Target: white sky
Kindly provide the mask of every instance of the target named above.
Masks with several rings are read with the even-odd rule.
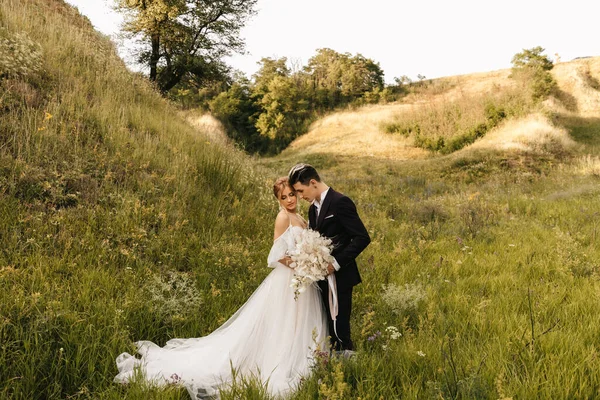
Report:
[[[241,32],[246,41],[248,54],[235,56],[226,61],[249,76],[257,71],[257,62],[263,57],[287,57],[305,64],[318,48],[327,47],[339,52],[359,53],[378,62],[385,73],[386,82],[393,82],[393,78],[406,75],[414,79],[419,74],[431,78],[508,68],[513,55],[525,48],[543,46],[550,58],[554,59],[557,52],[563,62],[578,56],[600,56],[600,42],[597,29],[600,3],[595,0],[548,1],[544,0],[506,0],[500,1],[470,0],[423,0],[419,1],[381,0],[360,1],[356,0],[259,0],[257,13]],[[66,0],[88,16],[97,29],[113,37],[118,32],[122,17],[110,9],[114,0]]]

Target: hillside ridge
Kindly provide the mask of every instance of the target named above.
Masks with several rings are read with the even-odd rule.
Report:
[[[431,80],[430,85],[443,87],[429,93],[411,94],[399,102],[380,105],[370,105],[351,110],[334,112],[314,122],[307,133],[297,139],[284,151],[282,155],[291,154],[331,153],[351,156],[405,160],[431,157],[431,153],[415,146],[412,139],[398,135],[392,135],[383,131],[382,126],[397,117],[434,104],[450,104],[462,98],[482,96],[487,93],[509,89],[518,90],[518,82],[510,78],[511,69],[500,70],[448,77]],[[550,132],[566,143],[572,140],[568,136],[569,127],[558,126],[547,114],[552,113],[588,118],[600,116],[600,91],[594,85],[600,75],[600,56],[557,63],[551,72],[557,83],[561,93],[561,98],[551,97],[544,102],[542,113],[538,111],[532,112],[530,116],[521,117],[500,126],[471,146],[475,148],[493,148],[525,150],[532,148],[518,141],[524,136],[518,132],[527,132],[527,140],[535,140],[536,134],[531,132],[533,120],[539,132]],[[540,133],[543,138],[546,133]]]

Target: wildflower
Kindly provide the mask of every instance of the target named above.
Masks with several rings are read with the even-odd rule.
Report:
[[[401,337],[402,335],[399,331],[395,326],[389,326],[386,328],[386,332],[391,336],[389,337],[393,340],[395,340]]]
[[[385,303],[390,307],[395,314],[401,314],[404,312],[418,310],[421,303],[427,299],[427,295],[425,290],[420,284],[406,284],[403,288],[397,285],[390,284],[388,285],[383,285],[384,292],[383,292],[382,297]]]
[[[479,192],[476,192],[470,195],[469,196],[468,200],[471,201],[477,198],[480,194]]]
[[[211,293],[212,297],[216,297],[220,295],[221,294],[221,290],[217,288],[213,281],[212,283],[211,281]]]
[[[49,113],[46,110],[45,115],[45,120],[49,120],[54,117]]]
[[[426,355],[425,353],[419,350],[418,352],[417,350],[417,355],[419,355],[421,357],[425,357]]]
[[[378,338],[383,334],[379,331],[376,332],[376,333],[368,337],[367,340],[371,342],[375,341]]]

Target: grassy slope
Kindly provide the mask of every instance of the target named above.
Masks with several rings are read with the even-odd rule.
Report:
[[[333,367],[310,380],[296,398],[307,399],[330,392],[344,393],[340,398],[484,398],[558,399],[599,397],[600,389],[597,328],[600,324],[597,308],[600,281],[598,205],[600,166],[600,108],[594,106],[600,98],[597,82],[600,77],[600,58],[560,64],[553,71],[562,92],[559,99],[552,99],[533,115],[510,120],[473,145],[445,157],[413,148],[409,139],[382,133],[381,123],[401,116],[408,109],[428,106],[422,100],[331,115],[313,126],[312,131],[279,156],[262,162],[269,167],[282,170],[296,161],[309,161],[319,168],[327,183],[353,197],[374,239],[360,260],[364,283],[357,287],[353,315],[354,336],[361,355],[353,362],[345,362],[337,378]],[[453,102],[457,93],[477,92],[482,80],[501,87],[507,78],[500,73],[453,78],[459,81],[447,91],[433,94],[433,101]],[[403,337],[393,339],[386,327],[398,327]],[[379,330],[383,335],[369,340]]]
[[[0,5],[0,20],[11,32],[27,32],[44,50],[44,72],[32,77],[1,82],[0,179],[0,338],[0,398],[187,398],[180,389],[149,393],[135,385],[125,389],[110,383],[116,370],[113,358],[134,340],[149,339],[162,344],[167,338],[197,336],[212,331],[244,301],[265,275],[264,260],[269,244],[272,206],[260,172],[237,153],[194,130],[138,78],[127,72],[108,41],[94,33],[89,23],[58,0],[7,0]],[[378,136],[379,119],[334,115],[330,119],[341,128],[325,148],[319,135],[308,134],[282,155],[260,162],[270,170],[284,172],[295,161],[308,161],[318,166],[327,182],[354,198],[374,240],[360,260],[364,283],[357,287],[353,317],[355,343],[362,354],[353,361],[323,365],[296,395],[295,399],[332,398],[595,398],[600,390],[597,326],[599,260],[597,219],[598,121],[570,86],[559,79],[564,94],[553,115],[582,147],[532,146],[529,151],[490,146],[468,148],[442,158],[413,147],[406,138]],[[481,82],[463,77],[449,87],[456,93],[480,90]],[[594,98],[593,81],[600,79],[596,63],[591,63],[592,91],[584,85],[588,100]],[[229,394],[223,398],[262,398],[259,390],[249,388],[244,395]],[[174,282],[183,288],[171,298],[161,284]],[[354,144],[337,139],[352,127]],[[365,141],[358,128],[371,129],[372,140]],[[386,328],[395,325],[403,335],[395,339]],[[316,147],[298,145],[308,138]],[[389,140],[377,148],[378,137]],[[383,335],[369,340],[379,330]]]
[[[116,373],[115,358],[121,351],[131,350],[131,341],[147,338],[163,344],[168,338],[197,336],[209,333],[238,308],[269,270],[263,266],[271,235],[270,213],[276,212],[261,174],[242,154],[193,128],[140,77],[128,72],[108,39],[94,31],[89,21],[60,0],[9,0],[0,2],[0,23],[4,37],[24,32],[42,47],[42,70],[27,77],[0,79],[0,397],[21,399],[82,397],[101,398],[147,398],[134,387],[127,391],[111,382]],[[172,391],[168,396],[178,399],[182,391]]]

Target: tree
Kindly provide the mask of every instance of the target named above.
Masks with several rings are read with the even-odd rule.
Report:
[[[229,136],[244,147],[249,153],[266,150],[268,144],[256,129],[255,124],[256,117],[261,111],[259,105],[254,103],[251,96],[250,82],[246,79],[238,76],[237,81],[233,83],[229,89],[218,94],[209,104],[212,115],[223,123]]]
[[[334,107],[362,96],[366,93],[375,90],[383,90],[383,79],[384,73],[376,62],[359,54],[352,56],[348,53],[342,54],[327,48],[317,49],[317,54],[310,59],[304,71],[309,78],[317,103],[329,108]]]
[[[534,101],[540,101],[548,97],[558,86],[549,71],[553,68],[553,64],[551,60],[542,53],[546,50],[540,46],[529,49],[525,49],[521,52],[514,55],[512,61],[513,67],[511,76],[522,80],[528,82],[531,93],[531,96]]]
[[[254,83],[254,91],[256,95],[261,97],[268,93],[269,89],[269,85],[272,80],[277,77],[289,77],[290,71],[287,65],[287,58],[284,57],[277,59],[267,57],[261,59],[258,63],[260,66],[259,71],[253,75]]]
[[[126,22],[123,29],[133,37],[141,37],[141,41],[144,45],[138,60],[150,67],[150,80],[155,81],[162,92],[167,92],[181,81],[186,74],[201,82],[223,76],[229,70],[222,61],[222,57],[244,50],[245,43],[240,36],[240,31],[250,17],[255,14],[254,7],[258,0],[117,0],[117,9],[126,12]]]
[[[523,49],[523,51],[514,55],[512,60],[513,68],[527,68],[540,69],[545,71],[549,71],[554,67],[553,62],[546,56],[542,53],[546,50],[540,46],[529,49]]]

